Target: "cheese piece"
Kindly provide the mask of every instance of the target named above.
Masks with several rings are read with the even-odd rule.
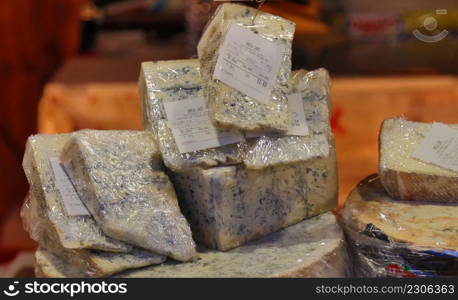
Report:
[[[89,277],[89,275],[64,261],[59,258],[52,253],[40,247],[35,254],[35,277],[40,278],[85,278]]]
[[[244,164],[250,169],[260,169],[282,163],[295,163],[321,157],[327,157],[330,151],[336,151],[330,147],[333,139],[329,120],[330,115],[329,74],[324,68],[309,72],[302,70],[294,71],[288,83],[290,96],[299,92],[303,102],[303,111],[309,132],[309,136],[271,136],[268,134],[262,135],[258,138],[248,140],[248,149],[244,157]]]
[[[458,202],[458,173],[435,165],[423,162],[411,156],[412,154],[420,144],[430,129],[432,124],[428,123],[411,122],[401,118],[395,119],[388,119],[383,122],[380,133],[380,152],[379,173],[383,184],[387,191],[394,199],[403,200],[431,201],[436,202]],[[458,130],[458,125],[451,125],[450,127]]]
[[[164,103],[180,101],[203,96],[199,64],[198,60],[194,59],[188,60],[179,60],[169,61],[147,62],[142,63],[139,81],[139,85],[142,102],[142,118],[144,128],[153,132],[156,139],[165,164],[169,168],[178,171],[192,168],[197,166],[206,168],[221,165],[228,165],[241,162],[244,147],[244,143],[224,145],[225,146],[186,153],[180,153],[171,130],[168,125],[167,116],[164,107]]]
[[[281,165],[261,170],[247,170],[242,165],[222,167],[207,169],[195,169],[188,172],[176,173],[171,176],[185,214],[191,224],[195,238],[208,247],[221,250],[226,250],[240,246],[246,242],[260,237],[301,221],[306,218],[328,211],[336,207],[338,191],[336,157],[332,151],[328,157],[315,159],[292,165]]]
[[[74,133],[72,138],[67,144],[61,158],[63,164],[83,201],[102,229],[107,235],[159,254],[169,256],[177,260],[185,261],[192,259],[195,255],[195,246],[189,225],[180,211],[173,187],[169,179],[161,170],[162,165],[158,151],[154,144],[154,139],[150,133],[141,131],[107,131],[85,130]]]
[[[56,179],[50,162],[50,158],[58,158],[65,144],[70,138],[71,134],[58,134],[54,135],[42,134],[30,136],[26,145],[26,150],[23,161],[23,167],[32,191],[36,200],[36,206],[42,213],[49,222],[49,226],[55,233],[59,241],[65,248],[72,249],[91,249],[115,252],[126,252],[130,251],[132,247],[120,241],[107,237],[96,224],[92,216],[70,216],[67,212],[63,202],[64,201],[56,185]],[[36,238],[32,232],[31,232],[32,238]]]
[[[412,202],[401,202],[394,199],[386,193],[378,176],[374,175],[362,181],[351,193],[346,201],[342,213],[344,226],[355,253],[357,275],[362,277],[407,276],[458,276],[458,269],[458,206],[453,204],[445,205],[435,205],[430,203]]]
[[[291,70],[291,48],[295,27],[294,23],[273,15],[268,14],[246,6],[228,3],[220,5],[204,32],[198,45],[198,54],[201,67],[201,73],[204,86],[204,95],[206,99],[210,117],[216,127],[222,127],[235,128],[248,131],[261,130],[269,130],[283,132],[288,129],[290,121],[286,93],[286,86]],[[271,41],[283,44],[285,47],[280,66],[273,87],[271,97],[267,103],[263,103],[227,85],[219,80],[213,79],[213,75],[220,51],[226,34],[233,23],[250,30],[261,37]]]
[[[151,253],[138,249],[134,249],[127,253],[117,253],[86,249],[68,249],[62,246],[55,231],[52,228],[49,221],[43,211],[39,209],[33,193],[32,191],[26,199],[21,212],[24,226],[34,239],[39,243],[41,247],[46,249],[70,264],[77,266],[89,276],[94,277],[104,277],[128,269],[136,268],[163,263],[167,257]]]
[[[126,278],[157,278],[161,277],[170,278],[182,277],[187,278],[197,277],[202,278],[239,277],[243,278],[282,277],[345,277],[349,275],[348,258],[342,232],[337,224],[336,219],[330,212],[302,222],[239,248],[226,252],[220,252],[202,249],[199,253],[199,260],[183,263],[167,262],[161,265],[121,273],[115,276]],[[74,273],[76,270],[71,270],[57,258],[48,256],[40,260],[41,266],[41,275],[48,277],[56,277]]]

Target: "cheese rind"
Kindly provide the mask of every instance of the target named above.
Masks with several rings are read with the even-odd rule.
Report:
[[[204,95],[206,99],[210,117],[215,126],[233,128],[249,131],[260,130],[268,130],[284,132],[288,129],[290,120],[286,94],[286,86],[291,70],[291,48],[295,27],[294,23],[273,15],[268,14],[246,6],[234,4],[222,4],[218,8],[205,30],[198,45],[198,51],[204,90]],[[213,75],[220,51],[226,34],[233,23],[239,25],[270,41],[282,44],[286,47],[281,59],[281,63],[275,81],[270,99],[267,103],[262,103],[231,87],[219,80],[213,79]]]
[[[172,257],[177,260],[185,261],[192,259],[195,255],[195,246],[189,225],[180,211],[173,187],[169,179],[163,172],[159,152],[154,145],[154,140],[151,133],[138,131],[107,131],[85,130],[74,133],[72,138],[67,144],[61,159],[78,193],[97,222],[105,233],[110,236],[156,253]]]
[[[452,204],[444,205],[416,202],[399,202],[387,194],[378,176],[374,175],[362,181],[351,193],[347,199],[342,213],[344,226],[356,259],[356,272],[358,276],[366,277],[403,276],[458,276],[458,241],[456,237],[458,233],[458,206]],[[401,272],[401,270],[411,270],[408,272]]]
[[[194,167],[212,167],[222,165],[228,165],[242,162],[242,155],[244,151],[244,143],[230,144],[219,147],[185,153],[180,153],[171,130],[168,125],[168,120],[164,107],[164,103],[181,101],[198,97],[203,97],[202,84],[200,73],[199,60],[191,59],[189,60],[181,60],[150,62],[143,62],[139,80],[139,86],[142,99],[142,116],[144,128],[153,132],[165,164],[169,168],[178,171],[180,171]]]
[[[23,167],[36,202],[36,209],[41,211],[45,218],[49,222],[48,226],[55,232],[59,241],[65,248],[72,249],[91,249],[115,252],[126,252],[131,251],[132,247],[120,241],[111,238],[105,235],[97,225],[91,216],[70,216],[67,212],[61,195],[56,184],[56,179],[49,159],[59,157],[66,142],[71,138],[71,134],[40,134],[29,137],[26,145],[26,149],[23,161]],[[32,228],[31,231],[32,238],[37,239]]]
[[[330,212],[307,220],[236,249],[226,252],[220,252],[202,249],[199,251],[199,260],[183,263],[167,262],[162,265],[124,272],[115,276],[126,278],[176,278],[180,277],[189,278],[222,278],[237,277],[241,278],[284,277],[345,277],[350,275],[350,269],[343,234],[334,217]],[[58,258],[50,259],[40,259],[44,275],[48,277],[70,274],[76,272],[69,270]]]
[[[427,163],[421,161],[411,156],[423,140],[433,124],[408,121],[402,118],[388,119],[383,122],[380,133],[379,158],[379,172],[381,180],[388,193],[395,199],[402,200],[426,201],[435,202],[458,202],[458,173]],[[458,130],[458,125],[450,125],[450,127]]]
[[[187,216],[193,230],[194,237],[208,247],[221,250],[226,250],[240,246],[246,242],[260,237],[296,223],[304,219],[334,209],[337,203],[337,169],[335,152],[330,152],[329,157],[313,159],[308,161],[290,165],[281,165],[261,170],[248,170],[241,165],[203,169],[194,169],[187,172],[171,174],[171,178],[175,187],[185,215]]]
[[[309,136],[278,136],[262,135],[258,138],[247,140],[248,148],[244,156],[244,164],[250,169],[259,169],[280,164],[296,163],[309,160],[314,158],[327,157],[330,151],[336,151],[330,147],[333,139],[329,118],[330,116],[329,73],[324,68],[308,72],[304,70],[298,70],[293,72],[288,82],[289,95],[299,93],[302,99],[305,118],[309,132]]]

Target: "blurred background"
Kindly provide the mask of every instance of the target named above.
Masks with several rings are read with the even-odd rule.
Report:
[[[140,107],[136,84],[140,61],[189,58],[196,56],[196,46],[203,28],[214,10],[222,1],[200,0],[1,0],[0,5],[0,242],[0,276],[31,276],[32,257],[29,252],[36,247],[23,230],[19,215],[21,205],[28,188],[21,165],[26,139],[31,134],[68,132],[84,128],[107,129],[140,129]],[[293,67],[310,69],[325,67],[331,72],[333,110],[332,125],[337,138],[340,184],[340,203],[359,180],[377,170],[377,137],[380,124],[384,118],[403,115],[412,120],[458,123],[458,2],[454,0],[392,0],[378,1],[356,0],[278,0],[265,2],[259,9],[288,18],[297,24],[293,53]]]

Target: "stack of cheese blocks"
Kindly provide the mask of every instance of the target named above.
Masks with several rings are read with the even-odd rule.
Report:
[[[343,220],[354,258],[355,275],[362,277],[415,277],[458,276],[458,125],[447,125],[439,123],[424,123],[414,122],[401,118],[385,120],[380,131],[380,151],[379,174],[368,177],[355,188],[347,199],[343,213]]]
[[[329,122],[329,77],[325,69],[308,72],[304,70],[291,71],[291,45],[294,33],[294,24],[281,18],[242,5],[222,4],[205,30],[198,47],[199,59],[147,62],[141,65],[139,84],[142,101],[142,117],[145,131],[106,131],[86,130],[60,135],[36,135],[29,138],[24,161],[24,168],[32,189],[22,211],[24,223],[31,236],[41,244],[36,256],[36,274],[41,277],[99,277],[106,276],[135,277],[342,277],[348,274],[347,257],[343,233],[330,210],[336,207],[338,191],[334,139]]]

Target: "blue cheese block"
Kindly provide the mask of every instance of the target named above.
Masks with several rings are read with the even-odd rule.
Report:
[[[295,24],[282,18],[246,6],[234,4],[222,4],[218,8],[204,32],[198,45],[198,52],[204,89],[204,95],[207,101],[210,118],[216,127],[234,128],[246,131],[267,130],[282,132],[287,131],[290,123],[290,116],[288,108],[286,91],[287,83],[291,70],[291,46],[295,29]],[[284,45],[284,50],[282,54],[280,67],[276,74],[271,95],[267,102],[261,102],[252,98],[219,80],[213,78],[216,64],[227,32],[232,24],[237,24],[263,38]]]
[[[247,168],[252,169],[260,169],[278,164],[296,163],[316,158],[327,157],[330,151],[336,151],[332,146],[333,136],[330,125],[330,85],[328,73],[324,68],[309,72],[302,70],[294,71],[288,83],[290,95],[299,94],[302,100],[303,110],[308,131],[308,136],[299,136],[289,135],[279,136],[264,134],[259,137],[248,140],[248,148],[243,161]]]
[[[72,249],[90,249],[115,252],[126,252],[130,251],[132,247],[120,241],[111,238],[105,235],[96,223],[91,215],[69,215],[64,204],[64,200],[56,184],[55,174],[52,168],[50,160],[52,157],[58,159],[66,142],[71,138],[71,134],[56,134],[54,135],[42,134],[30,136],[26,145],[26,149],[23,161],[23,167],[36,203],[36,208],[40,210],[48,224],[49,228],[54,231],[59,241],[65,248]],[[32,227],[30,231],[32,238],[37,239],[35,232]]]
[[[184,261],[192,259],[195,255],[195,245],[189,225],[180,211],[174,189],[168,177],[163,173],[159,152],[154,146],[155,142],[151,133],[144,131],[107,131],[85,130],[73,134],[72,139],[68,142],[62,155],[61,159],[78,193],[97,222],[107,235],[159,254],[169,256],[177,260]]]
[[[346,201],[342,213],[344,226],[349,238],[349,242],[354,253],[355,261],[355,272],[357,276],[366,277],[418,277],[441,276],[458,276],[458,206],[453,204],[439,204],[420,202],[403,202],[393,198],[387,193],[377,175],[372,175],[361,182],[350,194]]]
[[[331,152],[328,157],[314,159],[292,165],[281,165],[261,170],[248,170],[241,165],[206,169],[196,169],[182,173],[174,173],[171,177],[186,215],[191,224],[195,238],[208,247],[221,250],[226,250],[240,246],[246,242],[260,237],[301,221],[305,218],[317,215],[335,208],[337,203],[338,189],[336,159],[335,152]]]
[[[26,199],[21,212],[24,226],[26,229],[40,245],[41,248],[44,248],[63,260],[81,270],[88,276],[93,277],[103,277],[129,269],[143,267],[164,262],[166,257],[162,256],[139,249],[133,249],[126,253],[116,253],[97,250],[85,249],[69,249],[64,247],[60,242],[57,234],[44,214],[43,210],[38,209],[38,204],[32,191]]]
[[[345,277],[351,275],[343,234],[334,217],[330,212],[292,226],[236,249],[226,252],[221,252],[202,249],[198,252],[199,260],[183,263],[169,262],[156,266],[124,272],[114,276],[126,278],[176,278],[180,277],[189,278],[227,278],[234,277],[243,278],[282,277]],[[50,256],[45,252],[37,253],[37,270],[42,277],[64,277],[79,273],[78,271],[63,263],[59,258]]]
[[[164,103],[181,101],[198,97],[203,97],[202,84],[200,76],[200,69],[198,60],[192,59],[188,60],[181,60],[150,62],[146,62],[142,63],[139,81],[139,87],[142,100],[142,120],[144,128],[153,132],[156,139],[165,164],[169,168],[178,171],[192,168],[197,166],[206,168],[221,165],[228,165],[242,162],[244,149],[244,143],[233,144],[225,145],[220,147],[184,153],[180,153],[171,130],[168,125],[167,116],[164,107]]]
[[[80,250],[68,252],[57,252],[41,246],[35,253],[35,275],[39,278],[81,278],[104,277],[129,269],[139,268],[155,264],[159,264],[164,262],[165,258],[142,250],[136,249],[129,253],[114,253],[91,250]]]

